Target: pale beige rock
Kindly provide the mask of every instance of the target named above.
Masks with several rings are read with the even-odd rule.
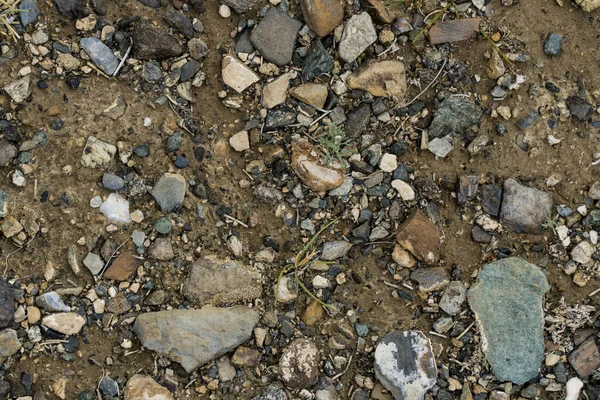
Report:
[[[497,79],[504,75],[505,71],[505,67],[502,59],[497,51],[491,49],[491,56],[488,62],[487,74],[490,79]]]
[[[305,83],[290,89],[290,95],[307,104],[321,109],[324,107],[327,97],[328,93],[326,85],[311,83]]]
[[[600,0],[576,0],[576,3],[581,6],[581,7],[584,11],[589,12],[594,10],[600,7]]]
[[[397,244],[394,249],[392,253],[392,258],[396,263],[402,267],[409,268],[414,266],[416,262],[412,255],[401,246]]]
[[[232,148],[237,151],[240,152],[247,150],[250,148],[249,136],[247,131],[240,131],[234,135],[229,139],[229,143]]]
[[[404,98],[407,88],[404,63],[400,61],[392,60],[387,60],[369,64],[367,67],[351,75],[348,79],[348,86],[353,89],[358,89],[367,91],[377,97],[394,97],[399,100]]]
[[[130,378],[125,387],[124,392],[124,400],[172,400],[173,397],[169,390],[157,383],[154,379],[149,376],[137,374]]]
[[[252,70],[235,57],[231,56],[225,56],[222,62],[222,77],[225,84],[235,90],[236,92],[241,93],[251,85],[259,81],[259,76]]]
[[[282,75],[273,81],[265,85],[263,89],[262,96],[262,105],[267,108],[270,109],[285,102],[287,97],[287,92],[289,85],[289,81],[295,78],[297,74],[293,71]]]
[[[59,332],[65,335],[74,335],[79,333],[87,321],[79,315],[73,312],[65,312],[63,313],[58,313],[45,316],[42,320],[42,325]]]
[[[59,54],[55,62],[65,70],[68,71],[74,70],[80,67],[81,64],[79,60],[70,54],[66,53],[59,53]]]
[[[328,191],[340,186],[344,181],[344,170],[341,166],[327,165],[323,162],[323,155],[317,148],[305,142],[299,142],[292,143],[292,168],[304,184],[311,189],[317,191]]]

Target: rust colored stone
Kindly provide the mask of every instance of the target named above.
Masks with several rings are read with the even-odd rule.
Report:
[[[119,281],[125,281],[131,278],[131,277],[136,270],[138,266],[138,261],[130,252],[125,252],[120,254],[117,258],[112,264],[106,271],[103,278]]]
[[[568,359],[569,362],[581,378],[585,378],[600,366],[600,349],[596,337],[592,336],[587,339],[575,350],[569,354]]]
[[[439,257],[441,238],[439,230],[421,211],[418,210],[403,222],[398,229],[396,235],[397,242],[414,256],[423,262],[430,265],[436,263]]]

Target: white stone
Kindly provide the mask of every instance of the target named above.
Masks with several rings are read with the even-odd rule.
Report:
[[[26,180],[24,174],[19,170],[15,170],[13,173],[12,177],[12,181],[15,186],[20,187],[25,187],[26,185]]]
[[[382,155],[379,165],[379,168],[385,172],[393,172],[397,167],[397,157],[395,154],[387,153]]]
[[[435,138],[428,143],[428,150],[437,156],[437,157],[444,158],[449,154],[452,149],[452,146],[449,141],[445,138]]]
[[[252,70],[236,58],[231,56],[225,56],[222,62],[222,77],[225,84],[235,90],[236,92],[241,93],[251,85],[259,81],[259,76]]]
[[[321,289],[330,287],[331,285],[330,281],[326,278],[320,275],[316,275],[312,280],[312,284],[315,289]]]
[[[99,196],[94,196],[90,201],[89,203],[92,208],[99,208],[102,204],[103,201],[101,197]]]
[[[566,388],[566,395],[565,400],[578,400],[579,396],[579,394],[583,386],[583,382],[578,378],[577,377],[573,377],[567,381]]]
[[[30,75],[28,75],[16,81],[14,81],[8,84],[3,88],[6,93],[10,96],[15,103],[20,103],[26,100],[30,93]]]
[[[284,276],[278,281],[280,282],[276,285],[277,301],[284,303],[288,303],[294,301],[297,297],[297,285],[293,278],[291,278]]]
[[[399,196],[405,201],[410,201],[415,199],[415,193],[412,187],[406,182],[399,179],[391,181],[391,186],[397,191]]]
[[[574,247],[571,252],[571,256],[574,261],[580,264],[586,264],[590,262],[595,251],[595,247],[591,243],[587,241],[582,241]]]
[[[111,222],[120,223],[127,223],[131,222],[131,219],[129,211],[129,202],[117,193],[111,193],[106,201],[104,201],[100,207],[100,212],[106,216]]]
[[[249,136],[247,131],[240,131],[234,135],[229,139],[229,143],[232,148],[237,151],[240,152],[250,149]]]
[[[231,11],[228,5],[222,4],[219,8],[219,15],[223,18],[229,18],[231,15]]]
[[[42,320],[42,325],[66,335],[75,335],[79,333],[87,321],[79,315],[73,312],[66,312],[64,313],[57,313],[45,316]]]

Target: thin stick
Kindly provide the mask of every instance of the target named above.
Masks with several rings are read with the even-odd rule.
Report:
[[[5,268],[3,273],[3,277],[5,280],[7,272],[8,268],[8,259],[14,254],[26,247],[34,240],[37,235],[37,231],[32,238],[24,245],[20,247],[8,254],[5,258]]]
[[[332,381],[336,380],[347,372],[350,366],[352,361],[353,355],[350,355],[348,362],[345,369],[340,373],[331,378]]]
[[[384,284],[390,287],[397,289],[399,289],[399,286],[388,282],[387,281],[383,281]]]
[[[224,214],[224,216],[225,218],[237,223],[247,228],[249,227],[248,225],[241,221],[227,214]]]
[[[87,61],[87,65],[98,73],[104,77],[108,79],[110,79],[111,78],[92,63],[88,62]]]
[[[588,295],[588,297],[592,297],[598,293],[600,293],[600,288],[599,288],[595,290]]]
[[[185,389],[186,389],[194,383],[197,379],[194,379],[188,383],[184,388]]]
[[[380,57],[389,52],[396,43],[397,42],[397,38],[394,38],[393,42],[392,42],[388,48],[376,56],[379,57]]]
[[[129,55],[133,45],[133,41],[130,36],[130,44],[125,54],[117,67],[112,75],[114,78],[118,73],[119,71],[122,67],[127,59]]]
[[[436,332],[434,331],[429,331],[429,334],[440,337],[446,339],[447,339],[447,336]]]
[[[319,117],[312,122],[309,126],[310,127],[317,123],[324,118],[334,110],[329,110]]]
[[[444,59],[443,65],[442,66],[432,81],[416,96],[409,102],[403,105],[402,107],[406,107],[408,106],[418,99],[419,99],[422,94],[426,91],[435,83],[442,72],[448,60],[449,59]]]
[[[458,340],[459,340],[474,326],[475,322],[472,322],[460,335],[455,338]]]
[[[131,237],[130,235],[126,240],[119,245],[111,255],[97,277],[94,277],[94,278],[96,282],[100,279],[101,279],[108,265],[117,252],[128,242]]]
[[[483,36],[483,37],[489,41],[492,46],[505,61],[510,65],[514,64],[513,63],[510,59],[508,59],[504,54],[499,48],[493,40],[484,32],[480,32]]]

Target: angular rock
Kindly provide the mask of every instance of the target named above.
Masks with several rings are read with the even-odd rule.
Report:
[[[370,104],[362,103],[349,113],[347,120],[345,124],[345,129],[347,136],[351,138],[355,138],[362,134],[365,130],[368,124],[371,114],[371,109]]]
[[[282,104],[286,101],[288,88],[289,86],[289,81],[297,75],[294,73],[287,73],[282,75],[273,81],[265,85],[262,92],[262,96],[261,101],[262,105],[269,109],[276,107],[278,105]]]
[[[202,304],[211,302],[216,305],[233,304],[243,302],[251,302],[262,294],[261,273],[237,262],[230,260],[225,260],[213,255],[208,255],[198,260],[192,264],[184,289],[184,294],[189,300]]]
[[[441,236],[437,227],[418,209],[400,225],[397,230],[396,237],[397,242],[405,249],[418,259],[427,264],[434,264],[438,261],[441,242]]]
[[[571,352],[568,357],[568,361],[580,377],[584,378],[588,376],[598,368],[600,367],[600,346],[595,335],[590,335],[584,342],[580,344],[578,348]]]
[[[306,186],[315,191],[328,191],[340,186],[344,181],[345,170],[340,166],[329,166],[324,163],[322,153],[315,147],[305,142],[294,142],[292,145],[292,160],[291,167],[302,182]]]
[[[4,86],[3,89],[12,99],[16,103],[21,103],[26,100],[29,96],[31,90],[30,85],[30,75],[28,75],[16,81],[14,81]]]
[[[174,258],[175,256],[171,243],[169,238],[165,237],[166,238],[157,238],[152,245],[148,248],[148,256],[149,258],[161,261],[168,261]]]
[[[571,258],[576,262],[580,264],[586,264],[590,263],[595,252],[595,246],[589,242],[584,240],[576,245],[571,252]]]
[[[516,384],[522,384],[538,376],[544,355],[544,334],[543,297],[550,287],[542,270],[520,258],[513,257],[499,260],[483,267],[475,285],[470,289],[468,295],[469,303],[476,316],[480,331],[483,336],[482,348],[495,374],[499,381],[510,381]]]
[[[561,50],[562,42],[562,37],[555,33],[549,33],[544,43],[544,52],[548,55],[552,56],[556,56],[560,54]]]
[[[440,300],[439,307],[449,315],[454,315],[459,313],[462,305],[466,299],[467,291],[465,285],[460,281],[451,281],[448,285],[444,291]]]
[[[0,166],[7,166],[17,155],[17,147],[5,139],[1,139],[0,142]]]
[[[236,58],[231,56],[227,56],[223,58],[222,65],[222,70],[221,68],[223,82],[228,86],[235,90],[236,92],[241,93],[250,86],[260,80],[260,79],[256,73]]]
[[[267,387],[261,394],[253,398],[252,400],[288,400],[288,395],[284,389],[274,384]]]
[[[108,75],[112,75],[118,66],[119,61],[113,53],[111,49],[103,43],[100,39],[93,37],[88,37],[80,40],[80,46],[97,66]]]
[[[133,41],[133,54],[136,58],[144,60],[162,59],[176,57],[184,53],[184,48],[177,39],[170,35],[164,30],[147,25],[140,25],[134,30],[132,35]]]
[[[264,129],[268,131],[284,127],[293,123],[296,122],[296,112],[292,109],[287,107],[283,107],[278,109],[268,111],[267,116],[265,120]]]
[[[525,130],[533,126],[539,120],[540,116],[539,112],[536,110],[532,110],[523,118],[517,122],[517,126],[522,130]]]
[[[253,194],[262,201],[269,204],[277,204],[283,200],[284,196],[282,192],[276,188],[272,188],[266,185],[262,184],[255,187]]]
[[[363,12],[360,14],[353,15],[347,22],[342,35],[338,50],[341,59],[348,63],[352,62],[372,44],[377,40],[377,34],[370,16],[367,12]]]
[[[112,193],[108,196],[107,200],[102,203],[99,209],[100,212],[105,215],[108,220],[115,223],[119,223],[123,224],[131,222],[131,217],[129,211],[129,202],[124,198],[120,195],[116,193]]]
[[[345,241],[339,240],[341,241],[334,241],[326,242],[323,246],[321,253],[320,259],[326,261],[331,261],[336,260],[345,256],[349,252],[352,247],[352,243]]]
[[[437,370],[430,340],[420,331],[406,331],[404,332],[392,332],[386,335],[376,347],[374,359],[374,367],[376,376],[386,389],[390,391],[396,400],[422,400],[426,392],[437,383]]]
[[[319,374],[319,366],[320,360],[319,351],[314,342],[308,339],[297,339],[283,350],[279,363],[279,375],[284,384],[288,387],[298,389],[312,387],[317,381]]]
[[[238,14],[242,14],[248,11],[253,7],[257,0],[223,0],[222,3],[225,4],[235,10]]]
[[[107,0],[91,0],[90,3],[93,9],[96,13],[97,14],[102,16],[106,15],[107,11],[108,4]]]
[[[444,43],[451,43],[459,41],[467,40],[475,36],[479,29],[479,25],[480,21],[479,18],[460,18],[462,19],[450,20],[436,23],[429,31],[428,34],[430,42],[433,45]]]
[[[22,345],[19,339],[15,330],[11,329],[7,329],[0,332],[0,358],[4,358],[9,357],[16,353],[21,349]]]
[[[93,168],[104,165],[112,160],[117,150],[116,146],[98,139],[92,136],[89,136],[85,145],[80,162],[82,166]]]
[[[36,4],[35,0],[22,0],[18,5],[19,11],[20,9],[19,16],[23,27],[27,27],[29,25],[33,23],[38,19],[41,14]]]
[[[99,255],[89,252],[83,260],[83,263],[94,276],[98,275],[101,271],[104,266],[104,262],[102,260]]]
[[[337,26],[343,22],[344,14],[344,8],[342,3],[338,0],[301,0],[301,7],[304,18],[305,21],[311,30],[319,37],[324,37],[333,31]]]
[[[173,397],[169,390],[159,384],[151,377],[146,375],[136,374],[129,379],[124,389],[124,400],[173,400]]]
[[[251,41],[253,45],[261,54],[265,59],[279,66],[286,65],[291,61],[297,34],[302,25],[300,22],[292,18],[275,8],[270,8],[266,15],[251,35]]]
[[[569,109],[571,116],[577,121],[583,122],[588,120],[593,114],[595,110],[593,106],[589,102],[583,98],[576,96],[570,96],[566,99],[566,103]]]
[[[433,120],[430,127],[429,134],[429,138],[440,138],[449,135],[459,135],[474,125],[478,123],[483,113],[480,107],[472,102],[468,99],[463,97],[449,97],[440,104],[435,112]]]
[[[243,306],[238,306],[230,308],[221,308],[208,306],[197,310],[173,310],[141,314],[136,319],[133,329],[144,347],[181,364],[186,371],[190,373],[200,366],[234,349],[249,339],[259,319],[258,312]]]
[[[105,279],[109,279],[119,281],[126,281],[131,278],[133,274],[137,269],[138,265],[138,261],[131,253],[127,252],[123,252],[118,256],[106,271],[103,276]]]
[[[241,152],[249,149],[250,147],[249,136],[247,131],[240,131],[232,136],[229,140],[230,146],[236,151]]]
[[[387,60],[370,63],[367,67],[360,70],[360,71],[349,76],[348,81],[348,86],[353,89],[358,89],[366,91],[377,97],[393,97],[400,101],[404,98],[407,88],[404,63],[396,60]]]
[[[542,234],[544,229],[542,225],[551,214],[553,205],[552,197],[547,193],[537,189],[524,186],[513,179],[507,179],[504,184],[503,198],[500,215],[500,220],[504,227],[519,233]]]
[[[448,276],[444,269],[440,267],[431,267],[427,268],[421,268],[417,269],[411,273],[410,278],[418,282],[419,286],[419,290],[424,293],[429,293],[440,290],[443,288],[449,283]]]
[[[442,158],[444,158],[452,151],[453,147],[450,141],[445,137],[440,138],[435,138],[428,143],[428,150],[436,156]]]
[[[85,318],[73,312],[67,312],[61,313],[53,314],[45,316],[42,320],[42,325],[61,333],[65,335],[75,335],[79,333],[85,324],[86,322]]]
[[[327,99],[328,93],[327,87],[326,85],[311,83],[305,83],[291,89],[289,94],[297,99],[307,104],[315,107],[321,109],[323,108]]]
[[[15,295],[13,290],[4,280],[0,280],[0,328],[4,328],[9,325],[13,318],[13,315],[15,311],[14,306],[15,299]]]
[[[170,8],[165,12],[164,18],[168,25],[176,29],[184,35],[187,39],[191,39],[194,35],[194,28],[192,22],[186,15],[181,12],[171,8]]]
[[[65,304],[58,293],[51,291],[43,294],[36,297],[35,302],[36,306],[41,308],[49,312],[67,312],[71,311],[71,308]]]
[[[159,179],[153,188],[151,193],[156,202],[164,213],[170,212],[180,206],[183,202],[185,195],[187,186],[185,178],[178,174],[164,173]]]
[[[498,216],[500,212],[502,195],[502,190],[499,185],[493,184],[487,185],[482,185],[480,190],[482,203],[482,207],[485,212],[493,216]]]
[[[90,14],[90,11],[82,0],[54,0],[59,12],[63,15],[71,19],[81,18],[85,17]]]
[[[583,11],[588,12],[590,12],[600,7],[600,0],[576,0],[576,3],[581,7]]]
[[[127,109],[127,105],[125,101],[122,96],[123,95],[118,95],[110,106],[103,110],[102,113],[105,116],[113,120],[117,120],[124,115]],[[162,71],[161,74],[162,77]],[[160,65],[159,68],[160,70]]]
[[[320,40],[313,40],[309,48],[308,53],[304,60],[304,64],[302,72],[302,80],[306,82],[311,80],[319,75],[329,73],[332,69],[334,64],[333,60],[324,47]]]

